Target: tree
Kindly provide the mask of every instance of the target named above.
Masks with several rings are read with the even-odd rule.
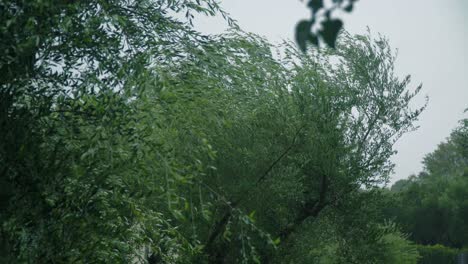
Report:
[[[154,210],[156,198],[170,190],[158,190],[162,177],[150,177],[155,174],[167,176],[165,181],[183,185],[187,175],[180,175],[188,164],[171,158],[170,130],[156,132],[153,126],[140,120],[146,117],[132,103],[154,78],[145,78],[155,72],[150,68],[174,63],[192,43],[200,41],[202,37],[187,25],[171,17],[168,12],[184,12],[190,22],[193,12],[212,14],[222,11],[214,1],[73,1],[47,0],[43,1],[1,1],[0,6],[0,71],[0,119],[2,140],[0,144],[0,178],[3,187],[1,213],[2,231],[2,253],[13,262],[29,261],[40,262],[129,262],[133,259],[144,259],[144,248],[148,247],[166,262],[185,257],[195,252],[172,224],[171,220],[177,212],[170,207],[165,210]],[[168,195],[171,201],[180,196],[176,192],[175,197]],[[147,170],[149,162],[155,169]]]
[[[321,218],[322,212],[330,210],[342,210],[350,205],[344,202],[361,190],[361,186],[372,188],[385,181],[392,167],[388,159],[393,154],[392,145],[404,132],[412,129],[411,123],[417,118],[420,110],[412,111],[408,109],[408,103],[415,94],[405,90],[410,78],[400,81],[392,75],[393,59],[384,38],[375,43],[367,36],[349,37],[344,38],[337,51],[329,50],[324,54],[314,53],[306,57],[290,46],[286,51],[286,57],[279,63],[274,60],[267,44],[225,39],[219,50],[232,50],[236,46],[242,50],[232,54],[226,53],[213,60],[216,65],[204,74],[219,79],[217,86],[227,85],[234,95],[230,101],[223,101],[219,115],[227,118],[226,123],[212,124],[203,132],[217,154],[214,166],[216,170],[204,181],[222,195],[215,211],[213,224],[209,230],[205,246],[206,253],[212,261],[235,261],[239,249],[249,241],[253,247],[252,254],[258,252],[261,261],[274,257],[262,244],[254,245],[242,235],[245,218],[239,218],[239,211],[254,214],[255,224],[270,233],[280,248],[295,244],[295,234],[305,232],[306,224]],[[188,78],[188,87],[200,85],[199,79]],[[332,57],[342,63],[334,65],[330,62]],[[225,124],[225,130],[214,129]],[[230,74],[216,74],[228,70]],[[228,49],[225,45],[236,45]],[[363,204],[354,204],[358,208]],[[199,60],[191,59],[192,63]]]
[[[453,131],[447,141],[439,144],[435,151],[426,155],[423,162],[424,170],[418,176],[406,181],[404,188],[396,188],[398,181],[392,188],[395,192],[395,203],[388,217],[395,217],[395,221],[401,225],[405,231],[411,234],[410,238],[415,242],[425,245],[441,244],[453,248],[461,248],[467,245],[468,241],[467,232],[467,220],[468,207],[466,202],[468,178],[467,170],[468,166],[466,152],[467,124],[466,119],[460,122],[460,126]]]

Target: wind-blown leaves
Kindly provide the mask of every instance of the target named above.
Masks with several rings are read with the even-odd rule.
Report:
[[[418,92],[407,93],[409,80],[399,81],[393,74],[393,57],[385,40],[374,41],[368,36],[353,37],[344,34],[336,49],[320,54],[313,51],[306,56],[288,43],[283,45],[284,56],[275,55],[276,48],[260,37],[235,30],[219,36],[204,36],[189,26],[194,12],[213,14],[222,12],[214,1],[116,1],[85,2],[42,1],[12,2],[2,17],[2,45],[6,45],[0,67],[8,73],[1,78],[0,125],[0,162],[2,187],[1,220],[1,250],[7,262],[74,262],[123,263],[157,261],[165,263],[253,262],[284,261],[289,247],[305,249],[294,256],[322,248],[317,238],[330,234],[328,252],[343,252],[340,260],[354,259],[363,252],[358,248],[372,248],[381,235],[377,217],[362,217],[374,213],[378,200],[372,190],[379,184],[385,182],[392,167],[393,143],[409,129],[420,113],[409,108],[409,102]],[[303,24],[301,39],[318,41],[317,36],[306,35],[310,25]],[[183,22],[170,16],[170,12],[185,12],[188,21]],[[339,29],[336,25],[327,38],[334,38]],[[312,234],[309,244],[301,234]],[[339,63],[333,65],[332,58],[338,58]]]

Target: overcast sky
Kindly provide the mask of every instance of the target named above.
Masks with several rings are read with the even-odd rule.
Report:
[[[355,5],[353,12],[349,15],[338,15],[345,21],[345,29],[351,33],[364,34],[368,25],[373,35],[379,33],[389,38],[391,47],[398,50],[398,58],[396,64],[396,71],[399,76],[412,75],[412,88],[423,82],[423,89],[415,105],[424,103],[424,95],[429,95],[429,105],[417,123],[420,127],[417,131],[405,135],[396,145],[398,153],[393,159],[396,165],[395,172],[392,178],[392,182],[419,172],[422,168],[421,162],[424,155],[434,150],[440,142],[444,140],[457,125],[458,120],[468,116],[462,112],[468,107],[468,0],[360,0]],[[296,0],[223,0],[221,5],[238,23],[243,30],[259,34],[276,43],[284,39],[293,39],[295,24],[302,18],[307,18],[309,13],[303,2]],[[221,33],[226,29],[226,25],[220,18],[197,19],[197,29],[207,33]]]

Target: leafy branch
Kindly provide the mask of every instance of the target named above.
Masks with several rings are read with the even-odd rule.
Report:
[[[318,47],[320,42],[324,42],[328,47],[335,48],[335,45],[338,34],[343,27],[343,23],[340,19],[332,18],[332,13],[339,9],[349,13],[353,10],[354,4],[357,0],[332,0],[332,6],[326,7],[323,0],[309,0],[307,6],[311,11],[311,18],[308,20],[300,20],[296,26],[296,41],[302,51],[306,51],[308,43]],[[320,28],[315,30],[314,29],[318,24],[320,24]]]

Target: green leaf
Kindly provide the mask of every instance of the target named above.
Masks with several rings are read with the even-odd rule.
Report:
[[[276,245],[276,246],[280,244],[281,240],[280,241],[280,237],[279,237],[274,240],[273,241],[274,245]]]
[[[311,8],[313,14],[317,13],[322,7],[323,9],[323,0],[310,0],[308,3],[308,7]]]
[[[320,45],[319,44],[319,40],[317,35],[312,33],[310,33],[309,38],[309,42],[316,46]]]
[[[343,8],[343,10],[347,12],[351,12],[353,9],[353,3],[349,3],[348,5]]]
[[[343,25],[343,22],[339,19],[332,19],[322,22],[322,28],[320,32],[319,33],[322,38],[329,47],[334,48],[335,48],[336,39],[337,39],[339,31],[340,31]]]
[[[253,222],[255,222],[255,217],[254,219],[256,211],[255,210],[253,211],[248,215],[249,219]]]
[[[305,51],[306,49],[306,44],[309,37],[310,32],[311,28],[311,24],[310,22],[306,20],[303,20],[299,22],[296,27],[296,41],[299,47],[302,51]]]

